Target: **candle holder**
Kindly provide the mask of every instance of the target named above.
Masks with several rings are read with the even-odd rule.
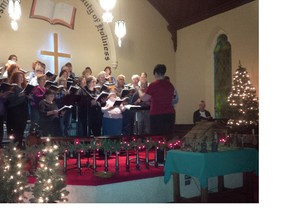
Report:
[[[149,151],[148,147],[146,147],[145,154],[145,161],[146,169],[149,169]]]
[[[127,148],[126,151],[126,172],[129,172],[130,166],[129,154],[129,150]]]
[[[139,152],[137,145],[136,148],[136,169],[139,170],[140,170],[140,165]]]
[[[119,152],[117,151],[114,153],[116,154],[115,163],[115,169],[116,173],[119,173]]]

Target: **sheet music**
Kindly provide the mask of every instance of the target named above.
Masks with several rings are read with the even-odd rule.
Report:
[[[145,106],[135,105],[128,104],[123,106],[128,110],[148,110],[151,108],[149,106]]]

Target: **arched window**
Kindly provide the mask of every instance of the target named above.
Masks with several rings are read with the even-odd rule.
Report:
[[[232,83],[232,79],[231,52],[231,46],[226,35],[225,34],[221,34],[217,39],[217,43],[214,50],[214,81],[215,109],[215,118],[227,118],[227,113],[228,106],[227,99],[231,90]]]

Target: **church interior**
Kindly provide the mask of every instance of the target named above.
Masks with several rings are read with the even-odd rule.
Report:
[[[175,0],[68,0],[0,0],[1,51],[0,53],[1,81],[4,77],[4,68],[11,54],[17,55],[17,65],[26,74],[33,70],[33,62],[37,60],[45,63],[46,67],[45,71],[60,77],[61,69],[66,63],[71,63],[76,77],[81,77],[86,67],[91,67],[91,75],[97,77],[99,73],[109,66],[114,77],[124,75],[126,84],[131,83],[131,76],[146,72],[148,84],[154,82],[153,68],[158,64],[164,64],[167,68],[166,74],[177,91],[179,100],[175,106],[175,128],[172,144],[167,142],[163,166],[158,166],[159,157],[158,152],[159,142],[151,143],[152,136],[136,136],[147,148],[140,149],[135,140],[130,141],[129,147],[123,150],[123,137],[109,140],[112,144],[100,141],[108,149],[102,157],[96,156],[98,139],[88,136],[84,138],[77,138],[77,130],[71,129],[68,137],[58,139],[54,142],[71,143],[61,155],[61,169],[65,169],[67,177],[67,186],[60,192],[69,199],[54,198],[61,203],[65,201],[69,203],[153,203],[173,205],[177,203],[194,204],[204,202],[213,203],[246,203],[259,205],[259,155],[259,112],[258,108],[259,88],[259,0],[183,0],[179,1]],[[244,118],[231,114],[231,105],[243,100],[237,95],[245,84],[248,99],[241,110],[252,113]],[[193,116],[201,101],[205,101],[206,108],[211,114],[213,121],[206,121],[195,124]],[[202,163],[197,164],[200,157],[212,161],[211,169],[205,164],[204,174],[193,176],[193,163],[198,169]],[[18,18],[10,14],[10,2],[21,7],[21,13]],[[30,191],[27,202],[46,202],[42,198],[34,199]],[[29,177],[29,184],[40,187],[35,177]],[[114,150],[112,145],[120,145],[123,151],[108,154]],[[24,139],[31,134],[30,124],[25,128]],[[53,145],[44,155],[53,155]],[[38,139],[43,143],[49,143],[46,136]],[[113,8],[103,7],[110,2],[115,3]],[[74,169],[68,169],[72,162],[76,164]],[[212,143],[218,140],[216,151]],[[121,180],[112,180],[117,174]],[[224,159],[214,156],[221,153]],[[4,140],[9,137],[4,131]],[[195,159],[188,154],[196,154]],[[189,169],[184,168],[191,162]],[[209,147],[203,145],[206,140]],[[184,167],[176,171],[177,166]],[[40,176],[45,173],[35,172]],[[9,145],[6,139],[5,147]],[[229,150],[234,154],[228,155]],[[151,147],[149,153],[147,145]]]

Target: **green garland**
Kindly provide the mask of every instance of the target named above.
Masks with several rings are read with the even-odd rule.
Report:
[[[91,139],[76,139],[58,140],[52,141],[48,139],[44,141],[40,139],[36,143],[32,144],[27,141],[27,145],[25,150],[16,149],[16,144],[12,142],[3,149],[0,159],[0,202],[22,202],[28,198],[24,196],[24,192],[31,191],[33,196],[29,201],[32,202],[59,202],[67,201],[66,197],[69,193],[66,189],[65,178],[60,167],[55,165],[59,164],[58,155],[67,151],[83,151],[103,149],[104,151],[115,152],[126,150],[131,150],[147,148],[149,151],[152,147],[161,149],[166,148],[170,149],[180,145],[182,143],[178,140],[171,140],[167,142],[162,138],[149,137],[143,138],[136,137],[131,139],[121,138],[113,138]],[[17,167],[18,161],[25,165],[24,158],[19,158],[18,155],[25,155],[26,160],[33,158],[36,162],[40,164],[35,171],[35,175],[38,181],[30,188],[25,174],[25,169],[23,165],[19,170]],[[22,172],[21,178],[10,178],[18,172]],[[11,168],[8,173],[6,168],[8,164]],[[19,189],[18,180],[23,183],[20,185],[21,191]],[[17,190],[17,194],[13,192]],[[52,151],[47,151],[48,148]]]
[[[114,152],[118,152],[122,150],[131,150],[137,148],[141,149],[146,148],[150,149],[156,147],[161,149],[168,148],[168,150],[172,146],[179,145],[179,140],[171,140],[167,142],[162,138],[146,137],[148,138],[141,138],[129,140],[124,138],[122,139],[108,138],[96,139],[92,139],[89,141],[84,141],[76,137],[75,140],[57,141],[49,141],[49,143],[56,144],[59,148],[59,152],[62,153],[66,151],[73,152],[93,150],[98,150],[100,149],[114,153]],[[43,142],[36,145],[28,147],[27,151],[36,153],[38,149],[43,148],[46,144]]]
[[[7,147],[2,149],[0,157],[0,203],[22,203],[26,199],[25,192],[29,192],[28,182],[26,177],[25,168],[26,161],[23,157],[23,152],[16,147],[18,143],[10,143]]]
[[[43,150],[43,154],[39,160],[39,165],[35,173],[37,178],[37,180],[31,188],[32,193],[33,197],[29,201],[33,203],[49,203],[64,202],[69,200],[65,197],[70,193],[66,189],[65,176],[62,172],[62,169],[59,162],[58,157],[59,154],[58,147],[59,146],[48,143]]]

